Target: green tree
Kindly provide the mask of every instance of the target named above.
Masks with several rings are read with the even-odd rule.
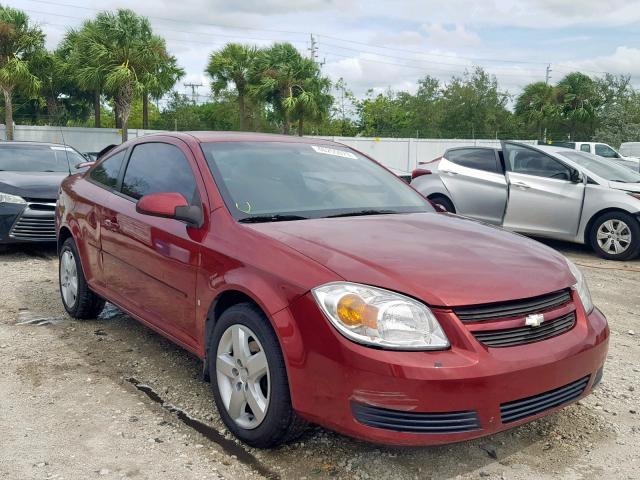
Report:
[[[0,87],[3,91],[7,140],[13,140],[14,136],[13,119],[13,96],[15,91],[20,90],[28,95],[35,95],[39,89],[41,84],[37,77],[29,69],[28,56],[37,50],[43,48],[44,42],[44,35],[38,27],[30,24],[28,16],[22,11],[0,5]]]
[[[538,140],[543,140],[544,134],[544,129],[548,127],[559,118],[561,111],[560,105],[558,99],[558,92],[556,88],[543,82],[536,82],[526,85],[522,92],[517,98],[515,106],[515,114],[522,119],[525,125],[534,126]]]
[[[76,75],[79,84],[98,86],[102,81],[105,90],[113,99],[117,114],[122,124],[122,142],[126,141],[129,116],[133,102],[142,95],[151,84],[150,76],[158,72],[159,58],[172,59],[166,52],[165,41],[160,37],[153,34],[148,19],[137,15],[131,10],[122,9],[115,12],[100,12],[93,21],[86,22],[73,41],[75,62],[79,67]],[[174,70],[174,74],[180,73]]]
[[[218,95],[232,84],[237,94],[237,100],[240,122],[240,130],[247,130],[248,126],[248,115],[247,106],[249,90],[250,71],[254,64],[258,51],[256,47],[233,43],[228,43],[220,50],[211,54],[209,60],[206,71],[212,80],[211,88],[214,94]]]
[[[557,86],[562,118],[568,123],[571,139],[578,140],[582,140],[591,138],[595,128],[597,112],[601,105],[601,99],[598,93],[595,82],[588,76],[579,72],[574,72],[568,74],[558,82]]]
[[[318,66],[310,59],[304,58],[291,43],[276,43],[271,47],[258,53],[250,73],[250,90],[252,94],[262,99],[270,104],[283,133],[287,135],[290,131],[292,116],[297,115],[298,122],[307,115],[312,115],[315,109],[323,109],[328,107],[320,96],[324,94]]]

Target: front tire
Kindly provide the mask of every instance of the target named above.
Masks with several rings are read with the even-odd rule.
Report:
[[[216,322],[208,342],[207,351],[208,366],[214,398],[221,417],[228,429],[239,439],[252,447],[271,448],[287,442],[302,434],[307,424],[293,411],[284,361],[277,338],[268,320],[262,311],[251,303],[241,303],[228,308]]]
[[[446,197],[442,195],[434,195],[428,199],[434,204],[438,205],[445,210],[450,213],[456,213],[455,207],[451,201],[451,200]]]
[[[68,238],[63,244],[60,250],[59,259],[59,283],[62,302],[66,310],[71,317],[78,319],[95,319],[102,311],[105,304],[105,300],[98,296],[90,289],[88,284],[85,279],[79,255],[73,238]]]
[[[624,212],[615,211],[613,212],[608,212],[598,217],[592,224],[589,236],[590,244],[597,255],[605,259],[622,261],[631,259],[636,257],[640,251],[640,222],[632,216]]]

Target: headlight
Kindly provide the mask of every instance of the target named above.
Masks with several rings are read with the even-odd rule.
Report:
[[[567,259],[566,259],[571,272],[575,278],[577,282],[572,287],[578,294],[585,310],[587,314],[591,313],[594,307],[587,282],[583,274],[574,263]]]
[[[330,321],[345,337],[358,343],[399,350],[433,350],[449,348],[449,342],[438,321],[427,306],[411,298],[386,290],[365,285],[345,282],[334,282],[311,289],[318,304]]]
[[[0,203],[22,204],[26,204],[27,203],[22,197],[5,193],[0,192]]]

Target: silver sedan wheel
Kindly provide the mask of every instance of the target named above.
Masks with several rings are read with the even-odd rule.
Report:
[[[624,221],[616,219],[610,219],[601,224],[597,231],[597,236],[596,236],[599,247],[605,252],[609,254],[620,254],[624,252],[630,247],[632,239],[631,231],[629,227]]]
[[[268,361],[264,350],[256,335],[247,326],[236,324],[229,327],[222,336],[218,344],[216,364],[217,383],[221,399],[230,417],[241,427],[245,429],[253,429],[259,426],[264,419],[269,405],[270,391],[270,378]]]
[[[78,291],[78,275],[76,263],[73,253],[69,250],[65,250],[60,260],[60,285],[63,299],[67,307],[72,308],[76,302]]]

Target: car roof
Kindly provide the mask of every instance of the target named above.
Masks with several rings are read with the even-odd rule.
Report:
[[[0,141],[0,147],[17,146],[29,146],[58,147],[64,147],[68,148],[73,149],[71,146],[57,143],[49,142],[20,141]]]
[[[337,142],[335,142],[325,139],[304,137],[288,135],[264,133],[225,131],[195,131],[191,132],[182,132],[183,135],[188,135],[201,143],[216,142],[272,142],[295,143],[319,144],[334,145],[341,145]],[[179,137],[182,135],[176,132],[159,133],[158,135],[166,136],[174,136]],[[140,138],[147,138],[155,135],[150,135]]]

